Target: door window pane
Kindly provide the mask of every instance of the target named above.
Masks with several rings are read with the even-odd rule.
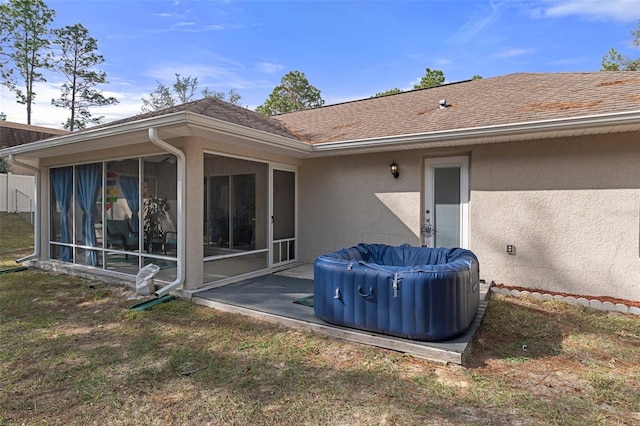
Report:
[[[435,247],[460,247],[460,215],[461,211],[460,206],[460,167],[438,167],[434,169],[434,201],[435,213],[434,217],[435,235]]]

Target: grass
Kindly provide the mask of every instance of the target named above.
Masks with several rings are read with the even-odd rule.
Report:
[[[498,296],[490,300],[486,315],[474,341],[468,368],[440,366],[402,354],[307,333],[181,301],[172,301],[142,312],[129,311],[131,291],[127,288],[34,270],[3,274],[0,279],[0,424],[226,424],[245,425],[354,424],[448,424],[622,425],[640,424],[640,317],[602,312],[564,304]]]
[[[19,215],[0,212],[0,270],[16,266],[15,259],[29,254],[33,252],[33,226],[31,225]]]

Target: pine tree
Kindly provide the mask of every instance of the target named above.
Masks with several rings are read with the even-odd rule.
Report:
[[[95,106],[103,106],[118,103],[114,97],[105,97],[95,86],[108,83],[105,72],[96,70],[96,66],[104,62],[104,57],[96,53],[97,49],[97,41],[88,35],[88,30],[78,23],[74,25],[52,31],[55,37],[53,43],[60,48],[59,56],[55,62],[54,69],[62,73],[66,79],[62,86],[60,98],[51,100],[53,105],[70,110],[70,116],[63,125],[67,130],[85,129],[87,124],[99,124],[103,117],[93,117],[88,108]]]

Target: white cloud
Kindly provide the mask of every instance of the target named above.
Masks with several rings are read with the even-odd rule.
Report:
[[[219,57],[211,59],[217,65],[203,64],[163,63],[156,66],[144,73],[145,76],[169,85],[175,83],[175,73],[179,73],[182,78],[191,76],[198,78],[198,86],[196,97],[200,97],[200,91],[207,87],[213,90],[217,90],[226,91],[232,88],[238,90],[241,95],[245,97],[246,91],[253,89],[268,88],[273,88],[275,83],[262,79],[257,79],[255,75],[247,70],[241,63],[225,58]],[[147,90],[150,92],[155,88],[155,84]]]
[[[284,66],[280,64],[278,64],[267,62],[261,62],[257,64],[257,67],[258,71],[265,73],[271,74],[276,73],[283,70]]]
[[[447,66],[452,64],[453,62],[452,60],[444,58],[437,58],[436,61],[437,64],[443,66]]]
[[[636,21],[640,16],[640,0],[573,0],[551,1],[547,0],[546,5],[540,9],[536,10],[536,15],[544,17],[559,17],[573,15],[578,15],[599,20],[615,20],[625,22],[629,22]]]
[[[504,49],[495,54],[494,57],[501,58],[511,58],[525,55],[533,52],[533,49],[515,48],[512,48],[508,49]]]
[[[32,107],[31,125],[62,129],[69,115],[69,110],[51,105],[51,99],[60,97],[60,84],[48,82],[34,84],[35,100]],[[118,104],[101,107],[91,107],[90,111],[94,117],[105,116],[103,122],[109,122],[141,113],[141,97],[149,94],[133,91],[104,91],[103,94],[108,97],[112,96],[119,100]],[[7,121],[27,124],[26,106],[16,102],[14,93],[3,87],[0,91],[0,110],[7,115]]]
[[[484,29],[494,22],[499,16],[499,9],[502,4],[495,5],[494,3],[490,3],[491,9],[487,14],[486,10],[482,12],[482,16],[471,16],[467,22],[460,28],[456,31],[452,38],[454,41],[461,42],[467,42],[473,39]]]
[[[551,61],[549,64],[556,65],[574,65],[593,62],[592,61],[593,58],[587,57],[566,57],[568,58],[563,58]]]
[[[32,104],[31,124],[41,126],[53,128],[62,128],[62,123],[68,118],[67,110],[51,105],[51,100],[60,96],[60,86],[55,84],[47,83],[34,83],[34,88],[35,98]],[[14,93],[3,87],[0,91],[0,98],[1,110],[7,115],[7,121],[27,124],[27,120],[26,105],[17,103]]]

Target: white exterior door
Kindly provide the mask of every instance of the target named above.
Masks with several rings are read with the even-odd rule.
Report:
[[[468,156],[433,158],[425,159],[425,197],[423,233],[423,244],[429,247],[446,247],[450,248],[457,247],[468,248],[468,203],[469,199],[468,164]]]

